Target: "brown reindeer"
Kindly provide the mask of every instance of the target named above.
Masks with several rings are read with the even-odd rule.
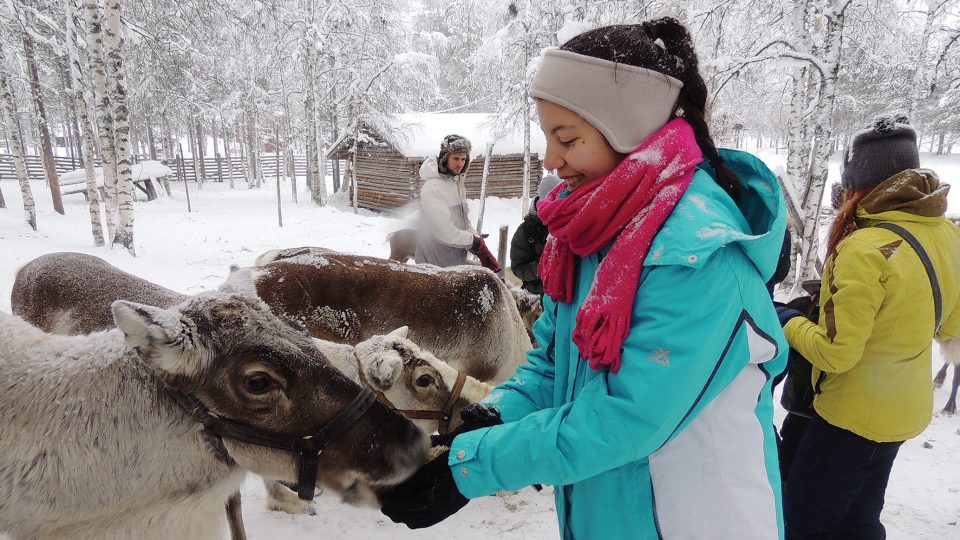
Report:
[[[281,314],[300,320],[314,337],[341,343],[357,343],[374,335],[385,334],[400,326],[409,326],[409,339],[457,369],[481,381],[498,384],[514,374],[531,346],[514,297],[503,282],[491,272],[479,266],[462,266],[443,269],[431,266],[402,264],[378,258],[345,254],[321,248],[304,247],[272,251],[259,257],[255,266],[234,271],[222,289],[254,292]]]
[[[12,312],[46,332],[67,335],[79,335],[112,328],[114,324],[111,305],[114,300],[127,300],[155,306],[171,307],[185,300],[187,296],[126,273],[97,257],[80,253],[62,252],[40,256],[25,265],[17,272],[11,295]]]
[[[391,260],[405,263],[415,258],[416,254],[417,231],[413,229],[402,229],[392,232],[387,235],[386,239],[390,246],[390,254],[388,258]]]

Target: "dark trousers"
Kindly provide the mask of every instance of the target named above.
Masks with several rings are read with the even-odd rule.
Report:
[[[810,418],[788,412],[782,423],[779,433],[778,449],[780,470],[782,483],[785,486],[789,478],[789,473]]]
[[[784,514],[787,540],[816,539],[850,539],[881,540],[885,538],[885,530],[879,519],[884,502],[884,496],[892,465],[902,442],[878,443],[831,425],[818,416],[813,416],[805,430],[790,471],[784,497]]]

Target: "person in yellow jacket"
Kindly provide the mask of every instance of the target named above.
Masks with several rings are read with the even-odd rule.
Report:
[[[917,252],[897,233],[875,226],[883,222],[899,225],[915,236],[932,261],[942,298],[942,322],[937,337],[945,339],[960,336],[960,229],[945,218],[949,187],[932,171],[920,168],[915,133],[904,116],[879,118],[873,126],[856,134],[844,159],[842,182],[846,191],[844,203],[831,227],[821,289],[819,323],[813,323],[785,306],[777,307],[788,343],[813,365],[814,415],[803,436],[785,488],[784,508],[786,539],[835,538],[883,539],[886,533],[880,519],[888,477],[901,443],[924,431],[932,416],[931,345],[936,332],[933,286]]]

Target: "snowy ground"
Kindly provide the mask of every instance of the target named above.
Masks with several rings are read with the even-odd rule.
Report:
[[[291,203],[288,184],[283,186],[283,228],[277,226],[275,185],[269,184],[257,192],[240,187],[234,192],[219,184],[207,184],[202,191],[191,185],[192,212],[188,214],[182,186],[175,184],[173,196],[136,204],[135,240],[138,257],[134,258],[121,249],[93,248],[84,200],[79,194],[65,198],[66,216],[53,213],[48,193],[40,181],[32,185],[38,205],[38,233],[23,223],[19,190],[15,182],[2,181],[8,209],[0,211],[0,310],[10,312],[9,295],[17,268],[41,254],[58,251],[77,251],[100,256],[122,269],[185,294],[214,288],[224,280],[231,264],[248,265],[263,251],[280,247],[312,245],[385,258],[390,251],[384,240],[386,233],[408,225],[403,218],[387,217],[363,211],[356,215],[339,200],[324,208],[315,207],[302,192],[299,205]],[[529,539],[558,537],[551,490],[536,492],[530,489],[504,497],[489,497],[473,502],[452,519],[426,531],[413,532],[394,524],[374,510],[346,507],[330,496],[318,499],[318,516],[292,516],[265,511],[263,485],[251,476],[243,488],[245,521],[250,539],[278,538],[287,534],[300,538],[522,538]],[[904,445],[890,481],[884,519],[891,539],[960,538],[960,466],[960,417],[937,416],[922,435]],[[508,224],[511,235],[521,218],[519,199],[490,199],[487,203],[484,231],[493,232],[488,240],[492,251],[497,250],[496,228]],[[923,165],[938,171],[944,181],[960,182],[960,156],[922,156]],[[960,214],[960,186],[951,195],[950,214]],[[947,389],[940,389],[934,399],[937,410],[946,402]],[[782,162],[784,155],[761,154],[773,166]],[[477,201],[472,201],[471,215],[477,216]],[[836,178],[836,167],[831,167],[831,178]]]

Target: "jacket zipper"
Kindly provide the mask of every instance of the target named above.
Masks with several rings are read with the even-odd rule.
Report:
[[[656,532],[659,540],[663,540],[663,537],[659,522],[656,504],[656,499],[652,477],[650,479],[650,484],[653,518]]]

